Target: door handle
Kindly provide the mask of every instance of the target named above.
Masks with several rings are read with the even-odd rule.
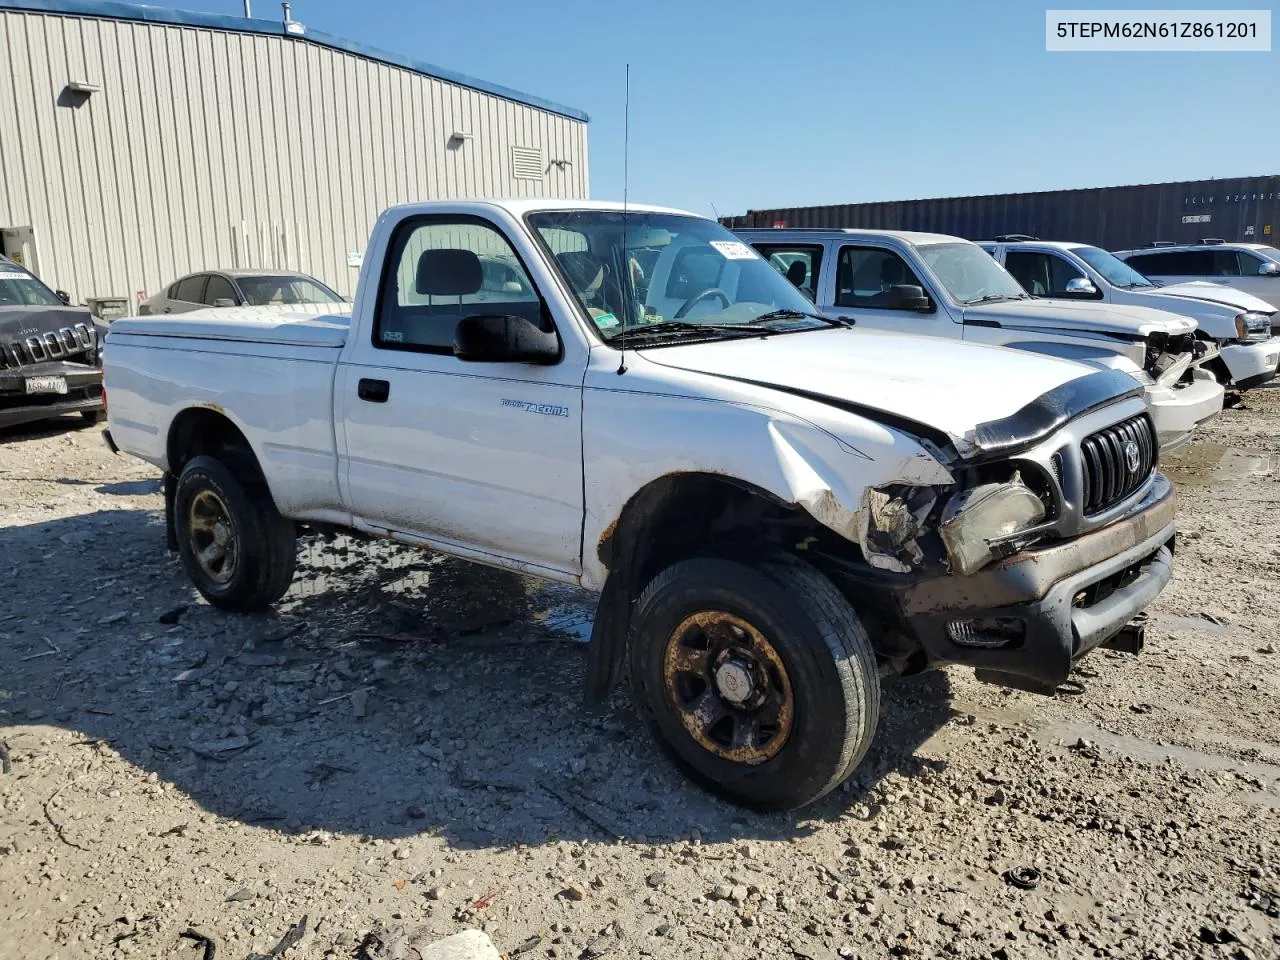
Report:
[[[358,397],[365,402],[384,403],[389,399],[390,383],[385,380],[361,378],[358,382]]]

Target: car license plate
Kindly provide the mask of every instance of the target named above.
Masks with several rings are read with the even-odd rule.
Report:
[[[27,394],[66,394],[68,390],[66,378],[61,376],[38,376],[26,378],[25,387]]]

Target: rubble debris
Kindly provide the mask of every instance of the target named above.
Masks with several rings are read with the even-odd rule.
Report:
[[[487,934],[478,930],[467,930],[426,945],[415,948],[422,960],[501,960],[501,956]]]
[[[189,749],[194,753],[204,758],[221,762],[251,747],[254,743],[246,736],[235,736],[214,740],[205,741],[188,744]]]
[[[245,960],[271,960],[282,955],[300,941],[306,935],[308,918],[305,914],[299,921],[287,930],[275,947],[265,954],[252,953]]]
[[[1004,878],[1009,885],[1025,890],[1033,890],[1038,886],[1041,876],[1039,871],[1032,867],[1014,867],[1005,871]]]
[[[188,928],[178,935],[181,938],[192,940],[198,945],[203,947],[203,955],[202,960],[216,960],[217,949],[215,941],[208,936],[192,928]]]
[[[0,774],[11,774],[11,757],[9,745],[6,741],[0,741]]]
[[[188,604],[181,604],[161,614],[157,619],[158,624],[171,626],[177,624],[188,609]]]

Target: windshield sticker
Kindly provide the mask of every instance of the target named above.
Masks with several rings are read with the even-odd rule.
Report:
[[[606,312],[593,315],[593,320],[600,329],[610,329],[619,326],[620,323],[614,314]]]
[[[738,241],[710,241],[710,245],[723,255],[726,259],[737,260],[754,259],[756,255],[746,244]]]

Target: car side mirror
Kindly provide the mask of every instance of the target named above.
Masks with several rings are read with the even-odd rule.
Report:
[[[65,305],[70,305],[71,299],[68,292],[61,290],[55,291],[55,296]]]
[[[1093,283],[1087,277],[1078,277],[1068,280],[1066,285],[1065,292],[1068,296],[1079,297],[1094,297],[1098,296],[1099,292]]]
[[[455,331],[454,355],[463,361],[484,362],[504,362],[538,364],[552,364],[559,361],[561,352],[556,333],[542,330],[526,318],[510,315],[477,315],[464,318],[458,324]]]
[[[891,286],[889,291],[890,307],[894,309],[926,313],[934,310],[934,305],[921,286],[909,284],[899,284]]]
[[[1258,276],[1280,276],[1280,263],[1269,261],[1263,263],[1258,270]]]
[[[236,307],[236,301],[230,298],[218,298],[213,301],[212,307],[221,308]]]

